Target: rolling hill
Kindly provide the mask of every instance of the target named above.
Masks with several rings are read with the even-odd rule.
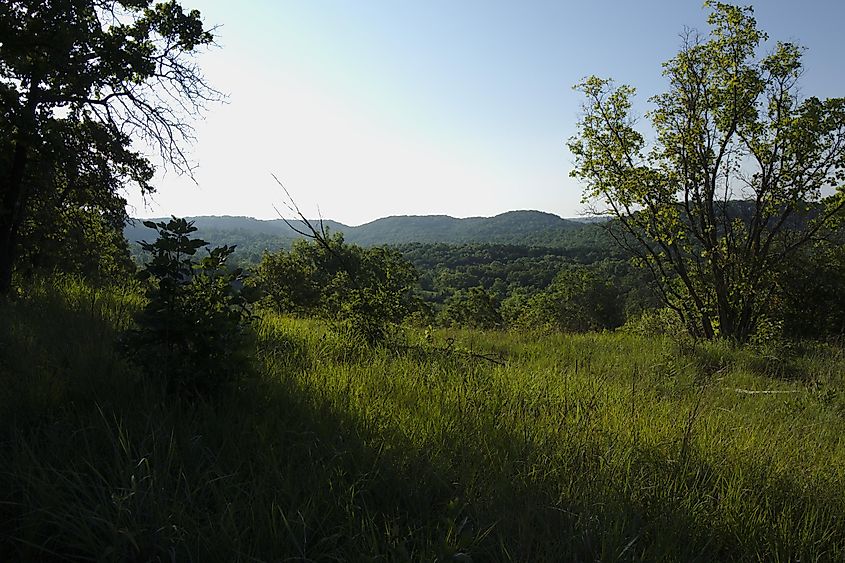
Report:
[[[446,243],[455,244],[476,243],[513,244],[535,246],[560,246],[576,231],[590,228],[590,224],[584,221],[565,219],[553,214],[539,211],[511,211],[492,217],[455,218],[444,215],[416,216],[394,216],[383,218],[358,226],[348,226],[335,221],[324,220],[323,224],[332,232],[343,232],[346,241],[364,246],[411,243]],[[230,216],[202,216],[190,218],[198,229],[197,236],[213,244],[236,244],[269,250],[290,245],[299,235],[290,229],[281,219],[269,220]],[[137,220],[126,227],[124,234],[131,243],[152,238],[153,232]]]

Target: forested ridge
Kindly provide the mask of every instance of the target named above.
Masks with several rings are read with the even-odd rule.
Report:
[[[553,214],[536,211],[513,211],[492,217],[453,218],[448,216],[397,216],[378,219],[359,226],[350,226],[328,219],[322,220],[324,226],[331,231],[343,233],[348,242],[365,246],[413,243],[485,243],[557,246],[567,243],[573,231],[579,230],[586,225],[581,220],[563,219]],[[226,244],[238,240],[242,241],[242,251],[252,252],[256,248],[271,250],[289,246],[292,241],[301,237],[280,219],[262,220],[247,217],[205,216],[188,218],[194,221],[199,236],[215,244]],[[148,235],[137,218],[124,227],[124,236],[131,242],[139,240]]]
[[[0,11],[0,561],[845,561],[845,118],[845,98],[804,97],[799,87],[803,48],[790,42],[770,43],[749,8],[707,1],[709,33],[684,32],[678,53],[662,66],[667,90],[651,99],[649,139],[634,109],[635,88],[592,75],[574,86],[584,100],[569,146],[575,177],[595,214],[577,221],[541,211],[511,211],[494,217],[394,216],[351,227],[333,220],[309,220],[275,175],[283,217],[273,221],[225,216],[130,219],[125,190],[153,194],[157,168],[192,175],[188,151],[196,122],[225,97],[204,80],[197,55],[215,44],[215,27],[175,0],[9,0]]]

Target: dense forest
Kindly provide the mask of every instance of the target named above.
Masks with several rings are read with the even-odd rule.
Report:
[[[845,560],[845,342],[845,98],[821,99],[801,95],[802,48],[791,43],[768,44],[750,9],[707,1],[709,34],[684,36],[679,53],[663,65],[668,91],[651,99],[652,141],[636,128],[631,87],[593,76],[576,85],[584,104],[569,149],[575,158],[572,173],[597,211],[591,219],[573,220],[538,211],[515,211],[492,217],[394,216],[355,227],[307,218],[288,195],[288,218],[269,221],[241,217],[129,218],[124,190],[153,193],[156,164],[138,145],[152,145],[166,167],[191,175],[184,148],[194,134],[190,124],[224,98],[202,76],[194,55],[215,43],[214,28],[175,1],[13,0],[0,4],[0,455],[0,561],[837,561]]]
[[[582,227],[608,218],[563,219],[552,214],[535,211],[513,211],[490,218],[480,217],[461,219],[444,216],[400,216],[383,218],[355,227],[350,227],[331,220],[322,220],[322,226],[330,232],[342,233],[347,242],[364,246],[411,244],[415,243],[444,244],[462,244],[481,243],[507,245],[558,247],[588,247],[609,252],[618,252],[616,247],[594,239],[602,234]],[[263,252],[288,247],[302,236],[280,219],[264,221],[246,217],[189,217],[197,229],[197,236],[214,244],[238,244],[240,261],[250,264],[258,263]],[[136,243],[132,248],[133,255],[140,257],[137,241],[150,237],[149,233],[140,220],[132,220],[124,227],[124,236],[130,243]],[[294,221],[293,226],[302,229],[302,221]],[[167,218],[153,219],[159,222]]]
[[[615,240],[616,222],[608,217],[569,221],[543,212],[521,211],[490,218],[392,217],[388,219],[402,234],[382,228],[383,219],[352,229],[334,221],[323,221],[323,228],[340,247],[358,256],[384,249],[407,263],[402,266],[413,271],[407,290],[418,304],[409,320],[419,325],[512,329],[545,327],[566,330],[611,330],[662,314],[665,306],[647,268],[636,265],[635,255]],[[760,328],[769,337],[774,326],[779,338],[834,338],[840,335],[845,322],[845,278],[842,228],[836,224],[814,243],[781,266],[775,274],[779,290]],[[330,267],[319,262],[319,242],[299,234],[281,220],[264,221],[230,217],[192,217],[197,237],[214,244],[236,247],[228,263],[257,273],[268,295],[278,290],[276,278],[290,279],[284,291],[292,295],[305,286],[328,285],[322,277]],[[145,259],[139,241],[151,238],[140,220],[135,220],[123,230],[133,258],[140,265]],[[732,214],[739,218],[748,215],[748,205],[736,200]],[[278,309],[282,312],[312,315],[318,308],[316,303],[312,308]],[[331,275],[349,275],[339,262]],[[802,229],[803,220],[795,218],[792,229]],[[302,229],[302,219],[291,223],[296,230]],[[566,317],[582,315],[583,319],[568,321]]]

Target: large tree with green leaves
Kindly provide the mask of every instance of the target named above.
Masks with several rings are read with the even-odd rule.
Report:
[[[212,43],[212,33],[204,27],[198,11],[185,12],[175,0],[154,3],[148,0],[6,0],[0,4],[0,295],[9,292],[16,259],[20,254],[21,229],[35,206],[46,217],[44,205],[33,206],[33,201],[50,202],[56,207],[78,201],[107,203],[106,211],[123,216],[124,198],[113,196],[132,183],[146,194],[153,191],[150,183],[155,167],[141,149],[157,150],[163,161],[181,172],[190,172],[191,165],[183,149],[193,136],[189,120],[220,95],[206,84],[192,57],[197,48]],[[79,191],[88,191],[89,197],[78,197]]]
[[[757,26],[752,9],[708,1],[710,32],[706,36],[690,31],[684,35],[681,51],[663,66],[669,89],[651,99],[654,108],[648,114],[655,140],[648,143],[632,112],[633,88],[592,76],[576,86],[586,97],[576,136],[568,144],[576,159],[572,175],[584,182],[584,200],[595,203],[598,211],[614,215],[615,236],[651,270],[665,302],[678,313],[693,333],[709,338],[720,336],[742,341],[749,337],[778,288],[775,273],[789,256],[821,235],[845,204],[845,98],[802,97],[798,82],[802,72],[802,48],[792,43],[776,43],[766,55],[758,55],[768,37]]]

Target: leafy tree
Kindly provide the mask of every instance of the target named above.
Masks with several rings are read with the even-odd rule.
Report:
[[[338,321],[344,326],[371,342],[383,339],[391,325],[401,322],[409,313],[418,308],[414,295],[414,289],[418,276],[415,268],[395,249],[376,247],[367,249],[345,243],[341,232],[315,240],[297,240],[289,251],[282,250],[275,253],[267,253],[256,270],[254,283],[264,291],[268,299],[278,311],[297,314],[314,315]]]
[[[563,269],[548,288],[524,300],[518,313],[510,312],[511,322],[518,326],[534,328],[544,327],[570,332],[585,332],[595,330],[616,328],[623,324],[624,320],[621,295],[613,288],[606,275],[600,275],[596,269],[578,265],[574,265]]]
[[[13,270],[21,250],[23,226],[39,204],[59,210],[73,201],[97,199],[111,216],[121,216],[126,202],[116,194],[126,184],[133,184],[147,194],[153,191],[149,183],[155,170],[149,159],[132,145],[137,141],[158,150],[164,161],[183,173],[191,170],[182,146],[192,138],[187,118],[200,112],[205,103],[219,95],[207,86],[190,56],[197,48],[212,43],[212,34],[204,28],[198,11],[185,12],[175,0],[153,4],[150,0],[6,0],[0,4],[0,203],[0,296],[10,290]],[[81,198],[74,196],[81,191],[91,195]]]
[[[446,306],[442,313],[443,322],[446,324],[483,329],[492,329],[501,328],[503,320],[499,310],[499,304],[493,295],[482,287],[478,286],[464,290],[460,290],[447,300]]]
[[[31,199],[26,219],[20,229],[20,253],[16,270],[27,277],[37,274],[50,274],[57,271],[83,276],[90,284],[101,285],[118,283],[126,280],[136,269],[130,256],[128,243],[123,234],[125,215],[122,198],[118,194],[100,193],[90,190],[74,190],[69,193],[63,191],[54,193],[52,197]]]
[[[577,135],[568,143],[576,162],[572,175],[585,183],[584,196],[618,219],[612,223],[618,241],[632,250],[652,273],[664,300],[694,333],[709,338],[720,336],[746,341],[777,291],[775,272],[791,254],[813,240],[845,204],[841,183],[845,177],[845,99],[801,98],[798,79],[802,71],[801,48],[793,43],[778,43],[768,56],[756,56],[767,35],[758,29],[752,10],[709,1],[711,33],[705,37],[689,31],[679,53],[664,65],[669,91],[651,98],[655,107],[648,115],[657,138],[649,147],[631,112],[634,89],[592,76],[576,86],[586,97]],[[821,204],[814,205],[831,186],[840,190]]]
[[[257,296],[254,289],[244,288],[245,275],[241,269],[228,269],[225,263],[236,248],[227,246],[212,248],[200,261],[193,258],[199,249],[208,245],[205,241],[189,236],[197,230],[190,221],[175,217],[166,223],[144,222],[146,226],[157,230],[158,238],[154,243],[143,242],[142,247],[151,256],[139,276],[152,282],[147,292],[148,303],[136,318],[137,328],[131,333],[128,340],[139,361],[151,375],[162,377],[170,389],[191,393],[211,390],[230,380],[244,368],[245,361],[241,356],[250,306]]]
[[[320,306],[322,288],[326,282],[324,274],[335,275],[339,266],[332,259],[333,257],[317,244],[309,244],[306,240],[295,241],[289,252],[283,249],[275,252],[265,252],[260,263],[256,268],[252,283],[261,288],[267,299],[278,312],[305,315],[312,313]]]
[[[787,262],[779,278],[782,290],[782,294],[777,303],[781,313],[772,316],[783,323],[784,331],[787,336],[798,338],[819,338],[845,335],[845,245],[840,234],[839,240],[820,242],[802,252],[798,253]]]

